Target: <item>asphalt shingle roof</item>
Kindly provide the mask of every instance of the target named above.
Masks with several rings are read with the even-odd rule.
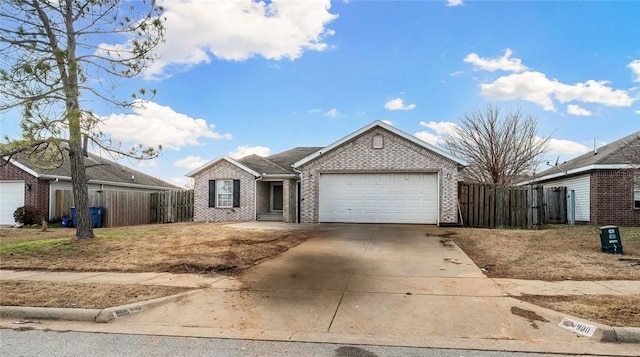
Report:
[[[297,147],[292,149],[266,157],[262,157],[255,155],[246,156],[237,160],[237,161],[260,174],[281,175],[296,174],[292,166],[292,164],[323,148],[321,147]]]
[[[640,130],[623,138],[603,146],[594,151],[593,150],[587,153],[558,165],[558,167],[553,167],[538,174],[536,177],[543,177],[548,175],[557,173],[559,168],[564,172],[594,165],[616,165],[633,163],[638,164],[640,160],[640,157],[632,157],[635,155],[640,155]]]
[[[177,186],[122,165],[95,154],[89,153],[85,160],[87,180],[97,180],[122,184],[135,185],[151,186],[170,189],[180,189]],[[40,175],[47,175],[65,177],[71,177],[71,171],[70,162],[67,151],[63,151],[64,158],[61,166],[56,168],[45,168],[29,159],[26,154],[17,154],[12,159]]]

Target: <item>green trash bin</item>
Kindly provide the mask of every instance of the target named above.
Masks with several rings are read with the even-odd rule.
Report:
[[[599,228],[601,244],[602,248],[602,252],[610,254],[623,254],[623,247],[619,230],[617,226],[610,225],[608,226],[603,226]]]

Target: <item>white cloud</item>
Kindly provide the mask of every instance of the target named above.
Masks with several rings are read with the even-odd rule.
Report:
[[[235,152],[228,153],[231,158],[240,158],[254,154],[260,156],[265,157],[270,155],[270,148],[261,146],[238,146]]]
[[[334,118],[335,117],[339,116],[340,114],[336,108],[333,108],[331,109],[325,113],[323,114],[326,116]]]
[[[144,168],[154,168],[158,167],[157,161],[154,159],[150,159],[152,160],[139,160],[137,166]]]
[[[100,127],[103,132],[110,134],[112,139],[125,143],[133,143],[148,146],[156,146],[161,145],[166,148],[177,150],[185,146],[200,146],[199,138],[224,139],[232,139],[231,134],[221,134],[214,131],[214,124],[209,124],[203,119],[195,119],[181,113],[176,112],[168,106],[163,106],[153,102],[138,100],[133,104],[133,114],[112,114],[104,117]]]
[[[388,125],[393,126],[393,122],[390,120],[380,120],[383,122]]]
[[[422,121],[418,124],[421,126],[430,129],[430,131],[424,131],[416,132],[415,136],[422,140],[434,145],[442,144],[442,136],[447,135],[455,135],[455,130],[458,126],[458,124],[451,122],[441,121],[443,122],[432,122],[434,121],[426,122]]]
[[[573,141],[567,140],[557,139],[551,138],[549,141],[549,150],[548,154],[552,153],[557,154],[562,154],[567,155],[572,157],[580,155],[585,153],[590,150],[587,146]]]
[[[435,146],[436,145],[441,142],[441,141],[440,137],[432,133],[425,131],[419,131],[413,135],[420,139]]]
[[[640,82],[640,60],[634,60],[627,65],[627,67],[631,69],[635,76],[634,82]]]
[[[187,177],[174,177],[169,180],[170,183],[179,187],[186,189],[193,189],[194,185],[193,178]]]
[[[563,103],[574,101],[589,103],[595,103],[610,106],[630,106],[635,100],[629,96],[628,91],[611,89],[606,81],[589,80],[583,83],[577,83],[573,85],[564,84],[556,80],[550,80],[544,73],[533,71],[522,72],[499,77],[493,82],[480,85],[482,95],[489,99],[496,100],[502,100],[523,99],[538,104],[546,110],[555,110],[553,98]]]
[[[274,0],[269,2],[250,0],[220,0],[214,1],[192,0],[161,0],[160,4],[166,9],[165,14],[166,41],[158,50],[160,57],[146,72],[146,77],[162,77],[167,67],[174,65],[179,69],[210,62],[213,57],[225,60],[243,61],[255,56],[259,56],[272,60],[279,60],[285,58],[293,60],[299,58],[305,50],[322,51],[331,47],[324,40],[335,32],[325,27],[339,16],[329,12],[331,5],[330,0],[296,1]]]
[[[307,111],[307,114],[314,114],[322,112],[322,110],[320,109],[311,109]]]
[[[195,169],[200,167],[207,163],[207,161],[201,157],[197,156],[190,155],[183,159],[178,160],[173,163],[174,166],[181,167],[185,168],[189,170],[195,170]]]
[[[634,101],[625,90],[615,90],[607,86],[610,82],[604,81],[587,80],[585,83],[577,83],[574,85],[569,85],[553,81],[556,86],[554,93],[557,99],[563,103],[575,100],[590,103],[597,103],[609,106],[630,106]]]
[[[571,104],[567,106],[567,113],[572,115],[583,116],[590,116],[593,114],[588,110],[586,109],[574,104]]]
[[[411,110],[415,108],[416,106],[415,104],[411,104],[405,105],[402,98],[396,98],[391,100],[390,99],[387,103],[386,102],[384,107],[389,110],[393,111],[398,110]]]
[[[447,6],[453,7],[454,6],[459,6],[464,5],[463,0],[447,0]]]
[[[523,65],[521,60],[517,58],[510,58],[513,53],[511,49],[506,49],[504,55],[499,58],[495,58],[479,57],[479,55],[475,53],[471,53],[466,56],[463,61],[472,64],[476,67],[475,70],[482,70],[494,72],[494,71],[499,70],[513,72],[521,72],[527,70],[527,67]]]

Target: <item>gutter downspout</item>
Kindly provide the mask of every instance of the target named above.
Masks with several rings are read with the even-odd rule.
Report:
[[[260,176],[254,180],[254,221],[257,221],[257,215],[258,217],[257,210],[257,185],[259,180],[260,182],[263,178],[264,177]]]
[[[297,190],[296,211],[296,220],[299,225],[301,223],[301,219],[297,219],[299,217],[301,218],[301,207],[302,199],[301,195],[304,184],[303,183],[303,174],[302,172],[298,170],[292,164],[292,167],[295,172],[299,174],[300,178],[300,190]]]

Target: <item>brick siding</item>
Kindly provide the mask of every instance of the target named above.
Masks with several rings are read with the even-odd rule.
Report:
[[[299,168],[302,172],[301,217],[302,223],[317,223],[319,219],[319,181],[320,173],[361,172],[365,173],[378,172],[432,172],[440,174],[440,223],[456,223],[458,215],[457,204],[457,186],[458,176],[457,163],[439,155],[382,128],[376,127],[368,131],[325,154],[318,157]],[[375,150],[372,146],[372,140],[375,135],[381,135],[383,139],[383,148]],[[451,179],[446,178],[447,171],[451,174]]]
[[[223,160],[208,169],[197,174],[194,178],[194,188],[196,193],[194,196],[194,221],[250,221],[255,219],[255,179],[251,174],[228,162]],[[209,207],[208,201],[209,193],[209,180],[231,180],[234,179],[240,179],[240,207],[232,208],[227,208]]]
[[[5,165],[0,165],[0,181],[5,180],[25,180],[25,186],[30,185],[31,189],[29,190],[25,189],[25,196],[24,201],[25,205],[33,206],[39,209],[44,215],[44,217],[49,217],[49,181],[40,180],[27,172],[10,163]]]
[[[592,224],[601,225],[636,226],[640,225],[640,209],[633,209],[633,184],[634,170],[629,169],[627,170],[596,170],[591,173],[590,188],[590,215]]]

